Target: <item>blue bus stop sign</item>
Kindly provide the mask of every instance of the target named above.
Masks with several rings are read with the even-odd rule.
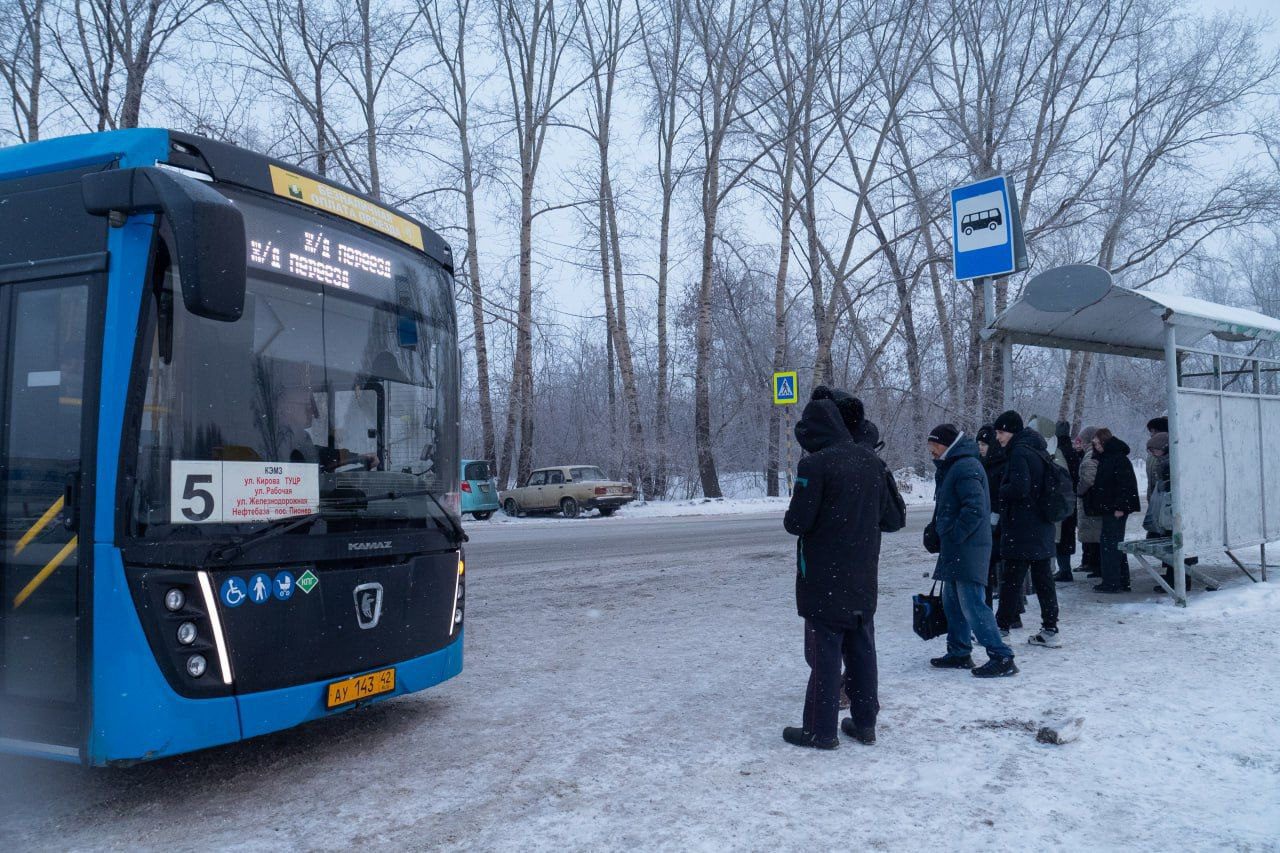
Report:
[[[951,189],[953,265],[955,278],[961,280],[1007,275],[1028,268],[1019,210],[1013,184],[1003,175]]]

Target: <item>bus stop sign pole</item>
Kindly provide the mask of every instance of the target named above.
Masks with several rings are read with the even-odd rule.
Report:
[[[1029,268],[1019,208],[1014,184],[1005,176],[999,175],[954,188],[950,192],[953,229],[952,240],[954,276],[958,281],[971,280],[983,288],[985,323],[989,329],[995,320],[994,279]],[[1012,406],[1011,344],[1003,340],[1000,344],[1003,382],[1003,406],[1006,410]]]

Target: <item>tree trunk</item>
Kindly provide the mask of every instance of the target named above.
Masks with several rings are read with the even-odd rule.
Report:
[[[489,371],[487,333],[483,305],[483,289],[478,254],[478,232],[472,155],[469,142],[468,114],[464,95],[460,109],[459,136],[462,160],[467,234],[467,256],[468,282],[471,296],[479,402],[482,430],[483,458],[492,462],[496,459],[495,437]]]
[[[532,200],[534,185],[534,175],[531,166],[525,165],[522,169],[520,234],[519,241],[519,291],[516,354],[516,362],[520,369],[515,372],[520,389],[520,445],[517,466],[518,482],[525,482],[532,471],[532,443],[534,430],[532,348]],[[532,152],[532,140],[527,149]]]
[[[712,445],[710,383],[712,348],[711,307],[715,234],[718,210],[718,155],[714,154],[708,158],[703,184],[702,209],[704,224],[701,258],[701,272],[698,299],[695,340],[695,446],[699,475],[704,496],[708,498],[722,497]]]
[[[774,291],[774,338],[773,373],[786,370],[785,364],[787,344],[786,313],[786,285],[789,264],[793,208],[791,191],[795,159],[793,142],[788,141],[781,180],[779,258]],[[779,495],[781,407],[773,404],[771,396],[767,400],[769,410],[767,419],[768,433],[766,468],[766,487],[768,496],[775,497]]]

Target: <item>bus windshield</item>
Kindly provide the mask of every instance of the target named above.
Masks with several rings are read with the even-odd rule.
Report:
[[[198,532],[200,525],[251,525],[316,513],[346,530],[426,527],[440,510],[425,490],[442,500],[457,488],[457,347],[451,276],[430,258],[337,219],[247,193],[219,187],[244,213],[249,256],[245,313],[237,322],[219,322],[194,316],[185,311],[176,267],[160,259],[151,287],[151,306],[137,443],[136,477],[131,512],[134,535],[156,535],[158,527]]]

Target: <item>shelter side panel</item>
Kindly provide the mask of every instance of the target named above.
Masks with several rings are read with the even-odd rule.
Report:
[[[1229,509],[1225,513],[1225,543],[1229,548],[1253,546],[1265,540],[1263,512],[1263,485],[1258,438],[1261,422],[1258,400],[1244,397],[1223,397],[1221,402],[1223,462],[1225,473],[1225,506]]]
[[[1268,541],[1280,540],[1280,453],[1269,452],[1261,454],[1259,463],[1261,467],[1264,487],[1265,537]],[[1273,437],[1280,434],[1280,400],[1264,398],[1261,402],[1262,412],[1262,440],[1269,445]]]
[[[1188,555],[1206,554],[1221,550],[1225,541],[1224,523],[1226,503],[1220,404],[1219,397],[1180,390],[1177,395],[1178,454],[1175,487],[1178,492],[1178,506],[1184,551]]]

